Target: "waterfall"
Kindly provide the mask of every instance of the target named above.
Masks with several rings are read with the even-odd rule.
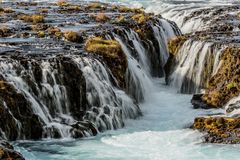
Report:
[[[214,44],[210,42],[197,41],[192,39],[188,40],[187,40],[179,50],[176,57],[177,64],[173,73],[171,74],[170,79],[170,84],[178,89],[179,92],[186,93],[198,93],[204,86],[209,78],[214,75],[217,71],[219,67],[220,63],[220,58],[221,54],[225,48],[224,44],[223,46],[214,45]]]
[[[164,19],[159,19],[157,23],[154,25],[152,25],[152,29],[154,33],[154,36],[158,43],[159,52],[160,56],[160,60],[161,62],[162,68],[164,67],[169,57],[168,49],[167,44],[169,39],[175,37],[176,35],[180,35],[181,33],[180,31],[175,29],[175,28],[178,28],[174,26],[170,23]]]
[[[8,120],[4,125],[1,121],[0,136],[10,140],[23,139],[62,138],[79,138],[85,136],[95,135],[106,130],[111,130],[123,127],[126,119],[134,119],[141,115],[141,111],[138,105],[148,98],[150,92],[154,90],[152,76],[160,77],[164,77],[164,65],[166,64],[168,57],[167,43],[170,38],[181,34],[175,23],[169,21],[161,18],[157,18],[150,21],[145,27],[147,33],[142,34],[130,28],[113,28],[113,32],[106,34],[106,37],[117,40],[120,44],[127,59],[128,64],[126,69],[124,85],[120,87],[116,79],[104,59],[99,55],[84,52],[82,46],[77,46],[73,53],[69,52],[62,54],[35,55],[31,54],[10,56],[12,55],[1,56],[0,63],[0,93],[3,98],[0,102],[4,109],[5,117],[1,117],[3,121]],[[10,93],[3,94],[8,88]],[[12,102],[15,97],[17,99],[14,103]],[[16,110],[16,106],[21,109]]]
[[[126,76],[127,89],[128,91],[138,102],[143,100],[146,95],[149,91],[153,89],[153,85],[150,76],[149,78],[149,73],[148,73],[142,68],[141,67],[139,63],[131,54],[127,46],[119,36],[115,35],[115,39],[120,43],[123,50],[127,57],[128,62],[128,66]]]
[[[98,130],[103,131],[109,129],[115,129],[123,127],[124,123],[124,119],[131,118],[136,118],[140,113],[139,107],[133,101],[125,92],[120,90],[113,86],[109,76],[110,71],[105,68],[98,60],[85,57],[73,57],[73,59],[78,65],[80,69],[81,69],[86,80],[86,91],[88,103],[92,107],[88,109],[88,110],[84,118],[92,122],[97,126]]]
[[[32,114],[36,114],[41,119],[44,131],[43,132],[43,137],[68,137],[75,136],[75,134],[72,127],[79,121],[90,122],[94,124],[100,132],[109,129],[116,129],[124,126],[124,120],[128,118],[135,118],[141,114],[139,107],[125,92],[115,87],[110,79],[111,72],[101,62],[96,59],[78,56],[64,57],[73,65],[77,65],[76,72],[82,72],[85,80],[77,83],[86,83],[86,98],[87,102],[78,105],[85,105],[86,111],[78,110],[81,112],[86,112],[83,118],[74,115],[73,110],[70,106],[76,102],[71,102],[69,90],[67,89],[68,85],[64,81],[63,73],[65,69],[64,62],[58,59],[43,60],[38,63],[31,59],[25,67],[18,61],[1,60],[0,67],[1,73],[5,80],[10,83],[13,84],[20,94],[23,94],[26,99],[31,105]],[[21,122],[10,113],[18,126],[18,132],[21,133]],[[34,67],[39,67],[40,72],[37,79]],[[87,135],[86,130],[83,130],[82,134]],[[81,77],[67,77],[72,78],[81,79]],[[82,106],[74,106],[81,108]],[[23,138],[19,136],[18,138]]]

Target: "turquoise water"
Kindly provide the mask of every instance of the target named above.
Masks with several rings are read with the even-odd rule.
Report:
[[[156,79],[154,82],[155,89],[148,93],[149,97],[144,103],[140,104],[141,109],[143,112],[143,116],[135,120],[128,120],[123,129],[112,131],[108,131],[95,137],[89,137],[84,139],[74,140],[70,139],[35,141],[23,141],[15,143],[16,149],[22,153],[28,160],[134,160],[208,160],[238,160],[240,156],[240,145],[203,144],[201,138],[203,135],[199,132],[188,129],[193,121],[194,117],[209,114],[224,112],[221,110],[193,110],[190,102],[192,95],[177,94],[175,90],[164,85],[163,80]],[[206,0],[198,1],[194,0],[188,1],[178,1],[142,0],[101,0],[104,2],[118,3],[125,4],[136,7],[145,7],[146,11],[160,13],[167,18],[174,20],[180,25],[180,21],[170,14],[173,9],[200,8],[215,5],[229,5],[238,1],[220,0]]]

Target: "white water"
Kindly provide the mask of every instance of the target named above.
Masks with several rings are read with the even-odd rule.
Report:
[[[125,128],[115,131],[110,131],[100,134],[96,137],[92,137],[80,140],[53,140],[37,142],[22,142],[16,145],[16,149],[22,152],[27,159],[32,160],[97,160],[130,160],[134,159],[151,160],[229,160],[238,160],[240,155],[239,151],[240,145],[227,145],[205,144],[201,144],[201,133],[192,130],[186,129],[193,121],[193,118],[200,115],[210,114],[216,112],[225,112],[221,110],[193,110],[190,103],[191,95],[177,94],[176,91],[164,85],[158,80],[150,80],[149,84],[153,84],[154,88],[149,89],[144,81],[144,86],[148,92],[144,103],[140,105],[144,116],[136,120],[128,120]],[[186,5],[186,1],[181,1],[182,3],[176,5],[172,3],[168,4],[169,1],[147,0],[136,1],[122,0],[117,0],[117,2],[129,3],[134,6],[147,6],[147,11],[154,11],[157,13],[162,13],[166,17],[176,21],[181,28],[186,32],[199,29],[200,23],[189,22],[190,26],[182,24],[184,14],[188,15],[196,7],[206,7],[221,3],[231,3],[228,1],[193,1]],[[138,62],[135,62],[134,59],[129,58],[129,62],[131,62],[132,68],[136,68]],[[177,11],[179,6],[182,11]],[[139,70],[139,73],[133,72],[136,74],[142,74]]]

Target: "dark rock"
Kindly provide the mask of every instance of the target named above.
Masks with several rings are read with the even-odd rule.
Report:
[[[15,151],[13,146],[7,142],[2,140],[0,140],[0,159],[4,160],[6,159],[21,160],[25,160],[21,154],[16,151]]]

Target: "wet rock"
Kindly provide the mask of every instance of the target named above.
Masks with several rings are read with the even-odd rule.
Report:
[[[205,109],[209,109],[213,107],[208,105],[202,100],[203,94],[194,94],[191,100],[192,106],[193,104],[194,109],[200,109],[198,108]]]
[[[64,37],[69,41],[79,43],[83,42],[83,38],[79,35],[79,33],[71,31],[66,32],[64,33]]]
[[[198,117],[197,119],[196,117],[193,126],[193,128],[199,130],[199,131],[207,133],[203,138],[204,138],[204,142],[211,143],[216,143],[235,144],[239,144],[240,142],[240,118],[217,117],[216,117]]]
[[[223,107],[228,101],[234,97],[238,96],[240,93],[240,48],[234,48],[228,47],[224,52],[222,56],[222,62],[221,66],[216,75],[215,75],[210,79],[209,84],[206,90],[206,93],[203,95],[202,100],[207,104],[214,107]]]
[[[160,16],[144,13],[143,9],[133,9],[122,6],[114,6],[103,3],[95,3],[75,2],[71,3],[64,1],[55,4],[28,2],[15,2],[3,3],[3,10],[0,9],[1,18],[1,22],[6,24],[6,29],[0,27],[0,48],[4,46],[0,53],[0,71],[0,132],[1,136],[9,140],[24,139],[59,138],[63,136],[62,131],[68,130],[70,135],[75,138],[97,134],[97,128],[101,131],[108,129],[116,129],[124,126],[123,113],[120,105],[122,105],[113,89],[109,88],[112,98],[116,104],[112,104],[108,106],[101,106],[102,104],[98,98],[92,99],[88,92],[95,89],[94,86],[87,86],[86,80],[81,69],[88,63],[99,62],[105,66],[110,82],[114,89],[119,89],[128,90],[130,83],[126,84],[127,59],[121,48],[120,44],[114,40],[108,40],[114,38],[114,34],[118,34],[125,41],[129,43],[127,45],[133,57],[139,60],[139,56],[134,45],[133,40],[127,37],[126,32],[133,32],[146,50],[152,62],[150,65],[153,71],[153,75],[160,76],[159,69],[161,65],[160,55],[158,54],[159,46],[157,39],[154,35],[152,27],[161,25],[159,21]],[[134,99],[134,105],[138,113],[128,116],[135,119],[141,113]],[[16,12],[8,13],[4,13],[7,7],[11,7]],[[97,121],[101,121],[98,127],[92,124]],[[132,88],[138,89],[138,83]],[[131,96],[136,97],[141,100],[142,96]],[[93,65],[95,72],[98,66]],[[93,105],[88,104],[92,101],[94,101]],[[172,22],[165,20],[174,26]],[[112,124],[109,122],[111,117]],[[89,16],[90,14],[98,16]]]
[[[71,129],[72,134],[73,132],[74,138],[81,138],[87,135],[84,134],[88,133],[91,133],[92,137],[93,136],[97,135],[98,132],[95,127],[91,122],[87,121],[83,122],[84,121],[78,122],[72,125],[73,129]]]
[[[86,51],[92,53],[102,56],[106,62],[106,63],[112,71],[113,74],[117,79],[121,87],[122,86],[123,88],[125,81],[125,74],[127,67],[127,60],[125,54],[124,54],[120,45],[116,40],[106,40],[100,37],[92,37],[94,38],[90,38],[86,41],[85,48]]]
[[[6,160],[10,159],[19,160],[25,160],[21,154],[14,150],[13,146],[11,145],[7,142],[3,140],[0,140],[0,159],[5,160],[6,158]]]

